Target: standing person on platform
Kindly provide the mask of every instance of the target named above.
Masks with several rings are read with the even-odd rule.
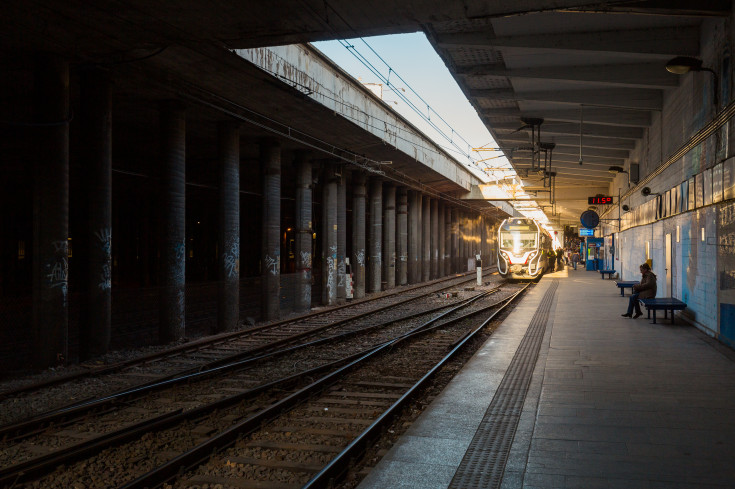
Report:
[[[639,268],[642,275],[641,282],[632,287],[632,293],[629,299],[629,305],[626,313],[621,316],[631,318],[629,317],[637,318],[641,316],[642,314],[638,300],[640,299],[653,298],[656,296],[657,288],[656,275],[652,272],[648,263],[643,263]],[[633,316],[632,314],[635,307],[635,313]]]
[[[556,251],[556,270],[558,271],[563,270],[563,252],[562,248],[558,248]]]
[[[580,256],[578,251],[574,251],[572,254],[571,259],[572,265],[575,271],[577,269],[577,265],[580,259]]]

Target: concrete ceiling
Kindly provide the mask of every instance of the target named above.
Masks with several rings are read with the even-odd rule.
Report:
[[[664,70],[667,61],[677,56],[699,57],[702,23],[709,18],[730,15],[728,2],[601,2],[584,8],[432,24],[426,27],[427,34],[471,102],[522,179],[526,190],[535,193],[550,218],[560,223],[579,223],[579,215],[588,208],[587,197],[599,194],[610,195],[609,185],[617,175],[608,171],[613,166],[629,169],[632,150],[639,146],[653,120],[661,113],[666,93],[678,85],[679,77]],[[537,170],[548,162],[547,170],[555,174],[556,207],[550,207],[549,178],[544,179],[544,170]],[[540,143],[553,143],[553,151],[539,151],[533,139],[540,131]]]
[[[78,1],[10,0],[3,3],[3,27],[0,31],[0,53],[5,74],[11,73],[14,63],[25,64],[29,52],[48,51],[62,54],[77,63],[90,63],[131,72],[126,90],[136,91],[136,81],[154,78],[163,86],[171,80],[177,91],[192,95],[191,83],[200,88],[224,87],[237,102],[251,109],[266,99],[270,105],[289,106],[291,120],[298,120],[304,110],[293,105],[300,94],[289,93],[253,72],[243,73],[231,49],[424,30],[493,135],[522,175],[530,168],[532,151],[531,129],[521,118],[543,119],[540,142],[553,143],[552,165],[556,175],[557,214],[572,223],[587,206],[586,196],[606,191],[614,175],[607,171],[610,166],[623,166],[662,107],[665,93],[677,85],[677,77],[664,71],[665,62],[676,55],[700,56],[700,33],[703,21],[729,16],[733,4],[728,0],[595,1],[585,0],[465,0],[461,1],[417,0],[401,2],[382,0],[273,0],[269,2],[222,0],[216,2],[119,0]],[[268,90],[242,94],[242,89],[227,82],[235,71]],[[539,174],[532,172],[524,180],[527,188],[539,190],[539,201],[549,201]],[[326,137],[334,128],[323,127],[318,135]],[[185,71],[187,77],[168,76]],[[580,140],[583,164],[579,166]]]

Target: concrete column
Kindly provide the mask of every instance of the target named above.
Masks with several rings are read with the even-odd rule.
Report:
[[[382,234],[383,230],[382,201],[382,179],[379,177],[371,177],[370,182],[370,230],[368,238],[369,260],[368,280],[370,292],[377,292],[381,290],[381,284],[382,278],[381,274],[382,264]]]
[[[85,192],[87,197],[86,232],[87,263],[86,292],[87,296],[80,323],[80,358],[84,360],[105,354],[108,350],[111,336],[111,243],[112,209],[111,160],[112,122],[111,83],[107,73],[97,69],[89,69],[83,73],[81,80],[80,116],[82,144],[80,149],[85,182]]]
[[[459,265],[461,260],[460,253],[461,253],[460,246],[460,235],[459,237],[460,230],[459,225],[460,217],[460,213],[457,208],[453,208],[451,214],[451,245],[452,267],[452,272],[456,273],[460,272],[460,267]]]
[[[396,281],[397,285],[406,285],[408,282],[408,198],[406,187],[399,187],[397,193],[397,214],[396,233],[398,238],[396,241]]]
[[[260,143],[260,159],[263,172],[263,208],[262,231],[261,260],[261,317],[264,322],[280,318],[280,226],[281,216],[280,209],[281,187],[281,148],[279,142],[272,140],[267,140]]]
[[[460,272],[467,272],[467,265],[468,247],[469,245],[468,241],[469,229],[468,223],[469,225],[468,215],[466,211],[462,211],[460,215],[460,234],[461,246],[460,244],[461,251]]]
[[[451,218],[452,214],[452,208],[448,205],[444,205],[444,234],[443,232],[444,239],[444,276],[453,273],[452,237],[452,222]]]
[[[396,283],[396,242],[395,238],[396,228],[396,187],[392,184],[388,183],[384,185],[384,205],[383,212],[384,218],[383,241],[383,275],[386,289],[391,289],[395,287]]]
[[[313,253],[312,246],[312,237],[313,233],[312,222],[312,163],[306,159],[303,153],[298,155],[296,165],[297,174],[296,191],[296,223],[295,250],[297,281],[295,295],[295,312],[308,312],[311,307],[312,257]]]
[[[67,298],[68,276],[69,164],[69,121],[70,117],[69,86],[69,64],[54,57],[38,56],[34,84],[34,118],[40,124],[49,124],[33,128],[37,137],[34,171],[33,264],[33,328],[35,340],[35,367],[43,368],[66,363],[68,356],[68,303]]]
[[[470,211],[468,214],[468,227],[467,250],[467,258],[466,262],[471,260],[474,257],[476,246],[475,238],[476,236],[475,230],[476,218]],[[467,268],[468,272],[472,269]]]
[[[346,218],[346,180],[343,167],[339,166],[339,173],[337,183],[337,284],[337,300],[342,303],[346,301],[346,265],[345,261],[346,253],[347,233]]]
[[[439,203],[437,199],[431,199],[431,274],[431,278],[435,279],[439,277],[439,220],[438,205]]]
[[[335,305],[337,301],[337,281],[338,277],[337,260],[338,243],[337,238],[338,231],[337,216],[337,209],[338,199],[337,194],[338,178],[335,174],[334,164],[326,163],[323,171],[322,202],[322,301],[323,305]]]
[[[467,224],[468,229],[467,234],[467,260],[471,260],[474,256],[475,250],[475,240],[474,242],[475,234],[475,219],[472,213],[468,213]]]
[[[353,211],[352,241],[352,255],[351,266],[353,274],[354,286],[354,298],[359,299],[365,296],[366,271],[365,266],[365,231],[366,221],[365,214],[366,204],[365,200],[366,196],[365,175],[360,172],[355,172],[352,177],[353,191]]]
[[[470,258],[475,258],[476,255],[480,253],[480,240],[479,219],[479,215],[473,215],[472,222],[472,230],[471,243]]]
[[[162,103],[161,114],[162,170],[163,219],[163,247],[162,251],[163,273],[161,284],[161,319],[159,329],[160,342],[166,343],[182,339],[185,334],[185,266],[186,254],[185,231],[185,140],[186,130],[185,111],[183,105],[176,101]]]
[[[482,259],[483,265],[484,267],[488,259],[487,245],[486,242],[487,236],[487,232],[485,220],[485,217],[481,215],[479,218],[480,228],[480,251]]]
[[[408,282],[414,284],[421,282],[421,254],[420,223],[421,217],[420,213],[421,209],[421,195],[419,191],[408,191],[408,235],[407,239],[408,245]]]
[[[446,242],[445,238],[446,230],[446,225],[445,221],[446,207],[444,202],[439,202],[437,215],[438,221],[438,277],[446,276],[445,267]]]
[[[423,196],[422,201],[422,281],[426,281],[430,280],[431,274],[431,199],[427,196]]]
[[[219,243],[220,247],[219,262],[218,317],[217,331],[222,332],[236,330],[239,320],[239,305],[240,277],[239,273],[240,255],[240,156],[238,124],[233,122],[221,122],[218,126],[219,176]]]

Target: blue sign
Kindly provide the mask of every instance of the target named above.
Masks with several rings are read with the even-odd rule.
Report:
[[[579,236],[594,236],[594,229],[582,228],[580,228],[579,231]]]

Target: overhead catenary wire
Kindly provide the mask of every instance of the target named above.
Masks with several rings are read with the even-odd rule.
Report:
[[[237,120],[249,123],[269,132],[288,139],[321,152],[325,152],[346,162],[401,184],[420,190],[427,195],[445,200],[457,206],[475,210],[481,214],[493,209],[475,207],[469,202],[437,190],[402,172],[392,169],[385,173],[382,168],[369,165],[380,165],[380,162],[336,146],[309,135],[245,107],[234,101],[203,88],[186,82],[187,90],[180,90],[178,95],[193,102],[212,108],[230,116]],[[272,127],[254,118],[255,116],[280,127]],[[242,115],[242,111],[252,114],[253,118]],[[203,96],[213,98],[217,103],[207,100]],[[192,91],[198,91],[202,95],[195,95]]]
[[[477,162],[472,156],[469,150],[471,146],[441,115],[431,108],[431,105],[404,79],[366,42],[363,38],[359,38],[367,47],[388,69],[388,76],[383,75],[380,71],[366,56],[359,52],[354,45],[345,40],[339,40],[340,44],[342,45],[372,73],[385,84],[390,87],[390,75],[392,74],[396,77],[417,97],[421,104],[427,108],[426,114],[412,101],[399,90],[393,90],[399,98],[403,101],[425,122],[452,145],[462,155],[469,161],[474,168],[488,176],[490,176],[479,166]],[[452,133],[448,134],[430,118],[432,112],[447,128]],[[454,137],[455,134],[467,147],[467,152],[459,146]]]
[[[405,130],[405,128],[367,112],[355,105],[345,101],[322,83],[307,75],[299,80],[286,76],[274,69],[260,66],[261,69],[282,80],[306,95],[312,97],[319,97],[350,109],[350,111],[342,111],[340,115],[368,128],[379,130],[384,130],[389,133],[390,137],[407,142],[417,148],[437,154],[436,146],[447,152],[459,154],[469,159],[474,167],[489,177],[494,179],[494,176],[487,173],[478,163],[484,160],[473,160],[470,155],[471,147],[463,137],[452,128],[451,132],[468,145],[467,153],[459,147],[452,137],[444,135],[446,139],[452,146],[446,146],[434,142],[435,147],[418,144],[415,139],[409,139],[401,136],[398,131]],[[411,104],[400,91],[406,91],[402,89],[396,90],[394,85],[386,86],[404,100]],[[442,130],[422,115],[419,108],[412,104],[415,111],[425,120],[439,131]],[[371,65],[367,68],[377,77],[382,77],[375,66]],[[288,61],[274,52],[270,53],[279,60],[286,65]],[[374,124],[369,121],[372,120],[385,125],[386,129]],[[358,116],[350,115],[351,111],[358,112]],[[509,165],[505,171],[514,171]],[[388,77],[396,71],[390,69]],[[389,132],[387,128],[392,129],[396,132]],[[499,148],[492,151],[501,151]],[[304,78],[309,81],[304,83]],[[444,120],[437,114],[440,120]],[[363,121],[360,116],[365,117]]]

